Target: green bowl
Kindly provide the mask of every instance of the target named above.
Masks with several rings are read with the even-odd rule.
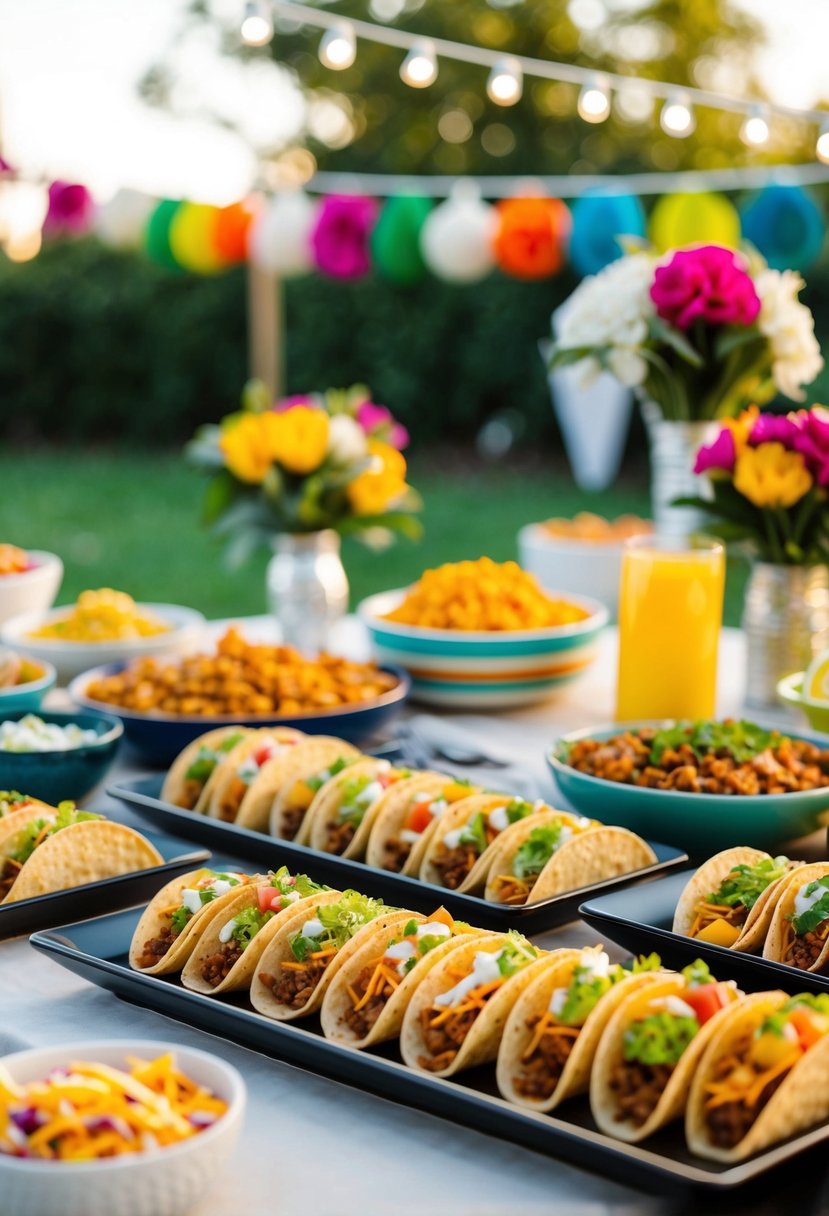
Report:
[[[796,672],[780,680],[777,685],[777,691],[779,698],[788,704],[800,710],[806,717],[812,729],[829,735],[829,703],[813,700],[803,696],[802,689],[805,672]]]
[[[702,794],[646,788],[614,782],[581,773],[567,764],[562,756],[566,745],[586,738],[607,739],[626,729],[670,725],[662,722],[632,722],[574,732],[561,737],[546,758],[558,789],[577,812],[606,823],[625,827],[644,837],[680,847],[692,855],[707,855],[735,845],[746,845],[770,851],[789,841],[812,832],[821,826],[821,815],[829,809],[829,788],[782,794],[745,796]],[[829,740],[809,740],[825,748]]]

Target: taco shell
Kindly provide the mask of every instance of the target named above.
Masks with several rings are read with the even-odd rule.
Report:
[[[373,777],[392,771],[393,767],[388,761],[365,757],[335,776],[320,789],[307,813],[303,827],[305,831],[301,842],[322,852],[329,852],[329,830],[339,822],[339,811],[345,786],[356,777],[364,776]],[[407,784],[409,779],[401,778],[386,790],[367,808],[359,825],[347,846],[339,855],[346,858],[362,859],[374,824],[388,794]]]
[[[10,812],[0,820],[0,859],[7,851],[8,847],[22,828],[35,819],[53,820],[57,813],[57,808],[41,804],[27,804],[23,809]]]
[[[829,875],[829,861],[799,866],[781,881],[762,953],[763,958],[780,962],[784,962],[788,942],[793,929],[789,918],[794,911],[796,894],[801,887],[816,879]],[[819,956],[813,964],[808,968],[808,972],[820,972],[824,969],[829,958],[829,938],[828,937]]]
[[[767,853],[747,846],[737,846],[719,852],[703,864],[690,878],[678,900],[673,923],[673,932],[689,937],[696,918],[694,909],[699,902],[718,889],[731,871],[739,865],[752,865],[771,856]],[[736,940],[730,948],[742,951],[751,952],[761,947],[771,921],[775,899],[785,878],[771,882],[762,893],[749,912]]]
[[[280,765],[296,746],[300,746],[307,738],[300,732],[288,727],[272,727],[251,731],[242,741],[217,767],[209,798],[204,802],[204,811],[209,817],[257,830],[266,830],[270,801],[279,785]],[[238,771],[267,739],[280,744],[280,751],[263,764],[243,790],[239,789]],[[263,815],[261,805],[264,794],[269,794],[268,804]],[[228,810],[228,804],[234,804],[235,810]]]
[[[23,865],[3,903],[9,903],[161,865],[165,860],[155,847],[137,831],[121,824],[102,819],[83,821],[71,824],[43,840]]]
[[[273,836],[284,839],[291,839],[300,844],[308,844],[308,812],[315,799],[325,786],[321,787],[311,799],[303,811],[299,827],[293,834],[286,834],[286,819],[292,812],[292,796],[297,785],[303,786],[306,781],[326,769],[341,757],[351,760],[358,760],[363,754],[348,741],[326,736],[314,736],[297,746],[290,755],[286,756],[279,786],[272,797],[266,830]]]
[[[190,809],[196,813],[203,813],[211,797],[218,773],[225,760],[229,758],[246,736],[252,733],[250,728],[240,725],[229,725],[210,730],[188,744],[176,758],[165,776],[160,795],[161,800],[184,809]],[[188,795],[188,780],[186,774],[203,747],[215,750],[235,735],[241,736],[236,745],[220,756],[194,802]]]
[[[145,974],[171,974],[181,971],[193,951],[200,936],[214,917],[221,914],[223,908],[239,894],[240,887],[236,887],[206,903],[189,919],[184,929],[172,942],[167,952],[154,964],[148,967],[140,965],[146,943],[157,938],[169,912],[180,906],[183,891],[192,887],[203,878],[215,872],[208,867],[202,868],[174,878],[155,895],[142,914],[134,932],[129,953],[129,967]]]
[[[431,794],[433,798],[438,798],[444,790],[461,785],[453,778],[442,773],[418,773],[403,785],[390,790],[377,813],[366,850],[366,864],[381,870],[390,870],[386,845],[403,830],[412,808],[414,798],[418,794]],[[418,874],[430,841],[437,830],[441,818],[435,818],[412,844],[403,867],[398,873],[414,876]],[[470,786],[462,797],[468,797],[481,793],[480,786]],[[455,798],[447,809],[463,798]]]

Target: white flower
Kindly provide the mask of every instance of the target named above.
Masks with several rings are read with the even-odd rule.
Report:
[[[621,348],[609,351],[607,358],[608,369],[624,386],[632,388],[643,384],[647,376],[648,366],[645,360],[632,349]]]
[[[642,383],[647,376],[647,366],[640,353],[648,337],[649,321],[655,311],[649,290],[653,280],[654,261],[649,254],[633,254],[612,263],[597,275],[586,278],[569,299],[557,318],[556,342],[559,349],[582,348],[608,349],[605,359],[608,370],[624,384],[631,387]],[[585,387],[601,370],[598,359],[591,356],[579,361],[575,366]]]
[[[346,414],[336,414],[330,418],[328,454],[337,465],[348,466],[364,458],[368,452],[367,438],[364,431],[352,417]]]
[[[811,383],[823,367],[823,361],[814,331],[814,320],[809,309],[798,300],[798,294],[804,284],[799,274],[790,270],[782,271],[765,269],[756,276],[755,286],[762,305],[757,326],[768,339],[771,350],[773,379],[778,390],[792,400],[801,401],[806,397],[801,386]]]

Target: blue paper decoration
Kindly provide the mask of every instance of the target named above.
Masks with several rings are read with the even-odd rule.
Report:
[[[743,236],[756,247],[773,269],[805,269],[818,258],[823,242],[825,230],[821,211],[810,195],[800,186],[776,184],[765,187],[742,211]]]
[[[646,229],[644,212],[640,200],[632,195],[604,193],[589,193],[576,200],[572,208],[572,230],[569,247],[570,261],[580,275],[594,275],[623,254],[616,237],[628,235],[644,237]]]

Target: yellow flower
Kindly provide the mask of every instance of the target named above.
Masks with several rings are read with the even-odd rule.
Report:
[[[735,468],[734,487],[758,508],[773,507],[789,508],[799,501],[812,487],[813,481],[805,466],[804,458],[800,453],[788,451],[780,442],[764,443],[755,448],[745,448],[738,457]]]
[[[245,413],[235,419],[223,429],[220,441],[220,446],[227,468],[240,480],[254,484],[261,484],[275,458],[275,425],[277,416],[269,412],[259,414]]]
[[[283,412],[269,415],[274,420],[273,435],[273,455],[280,465],[291,473],[308,474],[316,470],[323,463],[328,449],[329,429],[329,416],[324,410],[303,405],[296,405]]]
[[[755,404],[746,409],[734,419],[724,419],[724,425],[731,430],[734,442],[736,457],[740,455],[747,446],[750,434],[761,411]]]
[[[393,502],[402,497],[408,488],[405,480],[406,472],[406,460],[399,451],[387,444],[371,438],[368,442],[369,452],[373,458],[371,467],[362,473],[347,486],[347,496],[356,515],[379,515],[386,511]]]

